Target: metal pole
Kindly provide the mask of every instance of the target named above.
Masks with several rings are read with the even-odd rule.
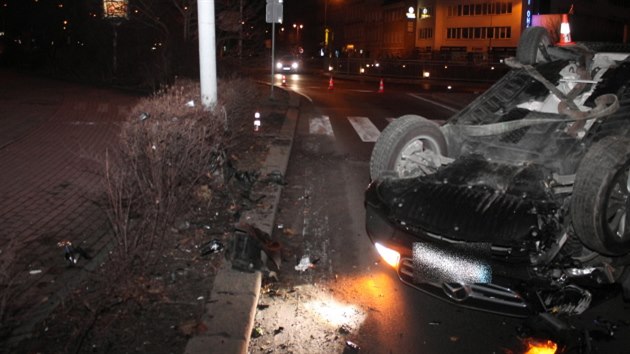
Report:
[[[271,89],[270,98],[274,100],[274,87],[275,65],[275,18],[273,23],[272,21],[272,38],[271,59],[271,86],[270,84]]]
[[[240,15],[239,32],[238,53],[239,59],[243,58],[242,57],[243,45],[243,21],[244,23],[243,16],[243,0],[240,0]]]
[[[214,0],[198,0],[199,55],[200,61],[200,75],[201,97],[202,104],[206,108],[213,108],[217,103],[217,84],[216,61],[215,15],[214,6]]]
[[[116,76],[117,68],[117,24],[114,22],[112,22],[113,34],[113,41],[112,45],[113,53],[113,64],[112,62],[113,68],[112,66],[113,74],[114,78]]]

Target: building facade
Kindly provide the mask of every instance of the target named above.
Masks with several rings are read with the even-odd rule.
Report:
[[[524,26],[523,21],[524,0],[418,0],[417,32],[415,46],[422,52],[440,51],[445,52],[486,53],[499,50],[511,49],[516,47]]]
[[[423,58],[439,56],[451,58],[463,57],[483,60],[512,55],[516,50],[522,31],[535,23],[537,16],[544,14],[569,14],[573,38],[580,41],[594,41],[627,42],[630,22],[630,0],[423,0],[347,0],[338,26],[337,45],[350,56],[359,56],[377,58]],[[410,7],[414,11],[415,19],[407,16]]]

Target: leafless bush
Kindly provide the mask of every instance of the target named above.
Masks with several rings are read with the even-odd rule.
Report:
[[[218,89],[220,93],[219,100],[220,105],[223,106],[228,114],[227,129],[233,133],[242,133],[243,127],[247,127],[246,131],[252,132],[253,115],[253,111],[259,103],[261,99],[260,90],[252,80],[238,78],[219,82]]]
[[[142,100],[132,111],[129,118],[122,126],[120,146],[108,152],[105,163],[105,187],[108,203],[107,210],[115,238],[115,246],[112,253],[121,264],[150,264],[156,258],[166,241],[166,235],[176,220],[186,212],[192,198],[199,195],[199,187],[212,189],[222,186],[225,148],[229,144],[230,134],[225,133],[232,130],[232,137],[241,132],[246,123],[251,127],[253,108],[260,98],[259,90],[251,80],[236,79],[219,82],[219,102],[216,109],[211,112],[204,109],[198,100],[200,96],[199,83],[191,81],[181,81],[149,98]]]
[[[108,153],[105,164],[105,178],[108,203],[108,214],[114,232],[116,244],[113,252],[118,260],[140,260],[142,264],[147,264],[163,246],[166,233],[175,220],[183,211],[192,194],[193,188],[202,181],[206,183],[220,175],[216,173],[222,162],[223,130],[223,120],[213,113],[204,110],[202,106],[193,101],[200,96],[198,85],[192,82],[181,82],[141,102],[132,111],[128,121],[123,124],[119,148]]]

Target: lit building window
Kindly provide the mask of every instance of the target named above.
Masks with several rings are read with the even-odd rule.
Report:
[[[481,0],[471,3],[467,1],[466,3],[448,6],[447,9],[447,16],[470,16],[489,15],[512,14],[512,1],[508,0],[495,1],[491,2]]]
[[[451,28],[447,28],[447,39],[511,39],[511,27],[507,26],[502,26],[500,27],[473,27]]]

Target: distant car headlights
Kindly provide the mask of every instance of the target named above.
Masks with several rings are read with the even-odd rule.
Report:
[[[297,71],[299,67],[299,62],[295,61],[288,61],[284,62],[282,61],[278,61],[276,65],[277,70],[292,71]]]

